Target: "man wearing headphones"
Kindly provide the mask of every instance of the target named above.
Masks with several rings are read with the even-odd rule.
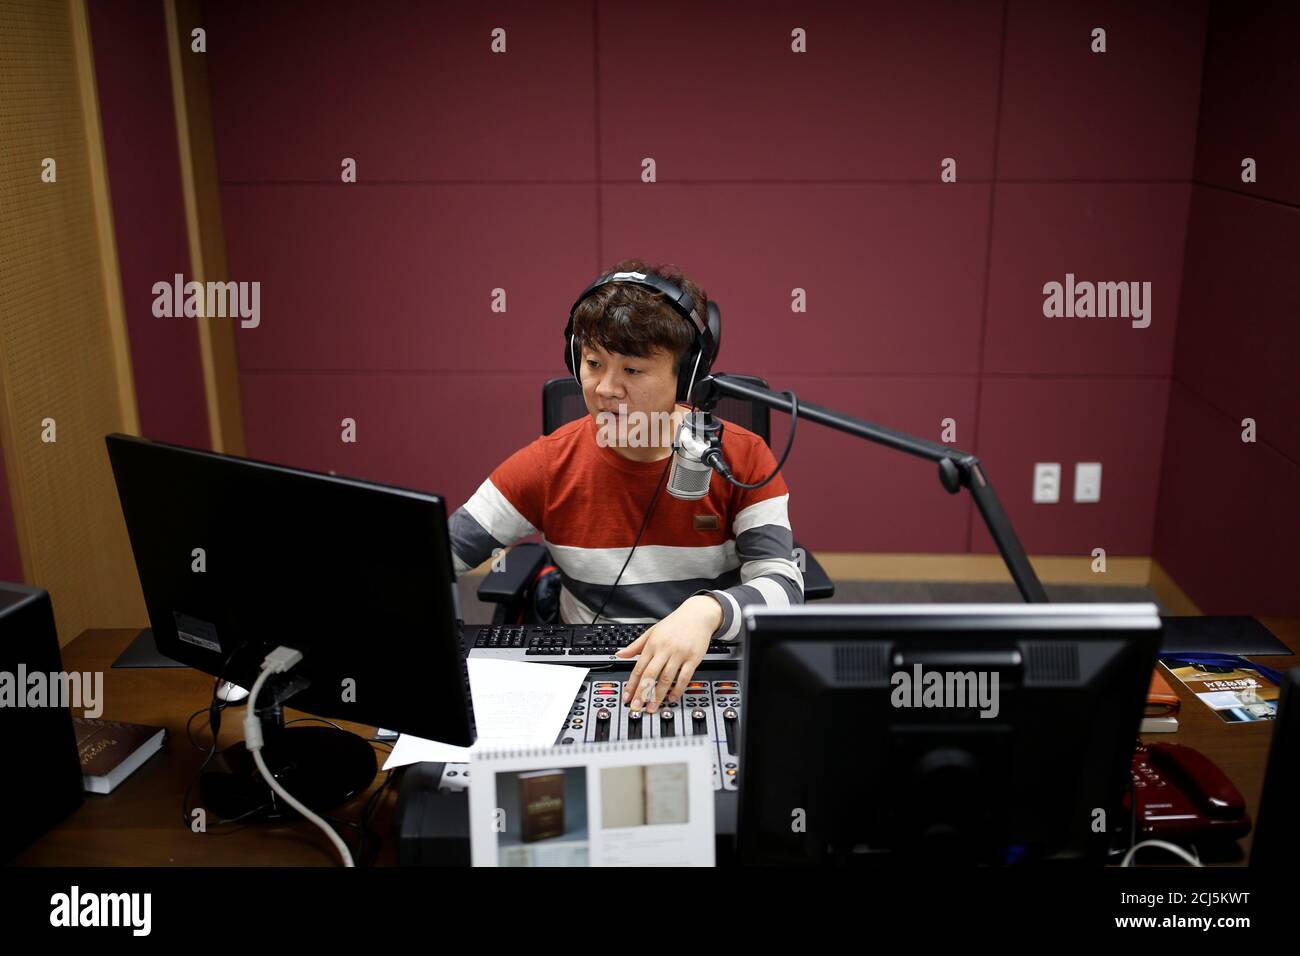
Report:
[[[624,703],[654,713],[661,702],[679,700],[711,641],[738,640],[743,606],[783,607],[803,602],[803,577],[792,557],[793,539],[788,517],[788,491],[771,452],[759,435],[724,422],[723,453],[737,482],[760,486],[745,489],[714,475],[704,498],[683,501],[663,492],[673,457],[672,443],[694,383],[708,374],[720,343],[720,314],[694,282],[674,269],[627,259],[587,288],[574,305],[565,334],[565,361],[579,383],[589,415],[535,440],[503,462],[448,521],[457,574],[479,565],[496,550],[538,531],[561,574],[560,615],[563,623],[653,623],[642,636],[617,654],[638,658]]]

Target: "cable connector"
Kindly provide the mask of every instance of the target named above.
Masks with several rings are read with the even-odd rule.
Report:
[[[286,672],[302,660],[303,655],[301,651],[285,646],[279,646],[264,658],[260,672],[250,691],[247,707],[247,715],[244,723],[246,747],[267,786],[287,804],[324,833],[338,851],[344,866],[353,867],[355,863],[347,845],[324,819],[287,791],[271,772],[261,752],[264,742],[260,720],[257,715],[257,701],[262,688],[273,675]]]
[[[261,666],[261,671],[250,692],[244,724],[245,743],[249,752],[255,753],[261,750],[264,745],[264,736],[262,730],[261,721],[256,708],[256,702],[264,685],[272,675],[284,673],[289,670],[302,660],[304,654],[299,650],[285,646],[279,646],[265,656]]]
[[[273,673],[283,673],[295,666],[302,660],[303,656],[302,652],[294,648],[283,646],[279,646],[267,655],[261,664],[262,670],[269,670]]]
[[[243,723],[246,749],[250,752],[256,752],[261,750],[265,744],[260,719],[254,714],[250,712],[245,718]]]

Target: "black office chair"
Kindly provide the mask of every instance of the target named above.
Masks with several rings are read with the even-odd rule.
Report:
[[[510,550],[503,569],[489,572],[477,591],[480,601],[497,604],[493,617],[493,624],[517,623],[523,620],[531,588],[541,570],[552,562],[548,550],[539,543],[528,542],[516,545]],[[549,434],[562,425],[589,414],[579,387],[572,375],[548,380],[543,387],[543,434]],[[714,410],[718,417],[752,431],[770,443],[770,409],[764,404],[723,396]],[[827,599],[834,595],[834,585],[813,554],[795,542],[795,550],[804,554],[804,601]],[[736,375],[731,377],[765,388],[767,384],[762,378]]]

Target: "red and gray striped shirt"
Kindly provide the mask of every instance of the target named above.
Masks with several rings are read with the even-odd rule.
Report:
[[[449,520],[451,543],[457,574],[481,564],[497,549],[539,532],[562,578],[560,616],[565,623],[591,623],[629,554],[646,509],[668,461],[633,462],[597,441],[597,425],[588,415],[530,443],[503,462]],[[715,475],[707,495],[698,501],[680,501],[661,489],[648,525],[600,620],[647,624],[664,618],[692,594],[713,593],[725,612],[716,639],[733,641],[740,634],[740,609],[750,604],[783,607],[803,603],[803,578],[795,558],[788,514],[788,490],[782,474],[757,490],[739,489]],[[776,461],[763,439],[749,431],[726,421],[723,432],[723,452],[737,480],[752,484],[771,474]]]

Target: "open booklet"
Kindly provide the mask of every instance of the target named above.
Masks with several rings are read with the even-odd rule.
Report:
[[[703,738],[680,738],[475,753],[471,763],[473,784],[469,787],[472,863],[476,866],[713,866],[715,862],[712,749]]]
[[[1207,662],[1205,654],[1189,658],[1163,657],[1160,662],[1201,701],[1227,723],[1240,723],[1276,720],[1281,687],[1267,675],[1277,673],[1248,660],[1218,654]]]

